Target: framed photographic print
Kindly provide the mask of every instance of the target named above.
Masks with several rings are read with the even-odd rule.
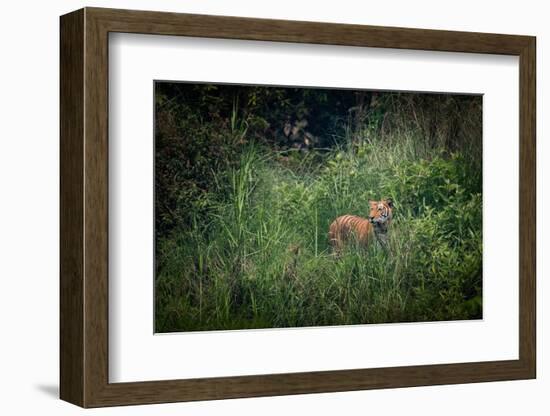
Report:
[[[535,37],[89,8],[61,16],[61,398],[83,407],[92,407],[523,379],[536,377],[535,293]]]

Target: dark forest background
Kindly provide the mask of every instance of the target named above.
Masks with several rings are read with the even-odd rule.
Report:
[[[462,95],[156,82],[155,91],[156,332],[192,330],[253,328],[481,318],[481,226],[482,96]],[[331,220],[345,213],[367,216],[369,199],[393,198],[396,205],[388,253],[372,244],[366,252],[355,247],[335,261],[325,238]]]

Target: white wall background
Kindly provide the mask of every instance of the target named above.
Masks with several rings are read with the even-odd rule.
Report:
[[[544,220],[544,211],[550,203],[548,191],[542,192],[550,171],[542,166],[550,161],[550,150],[542,127],[546,102],[550,101],[545,61],[550,54],[550,27],[547,22],[548,11],[542,1],[491,1],[465,0],[452,2],[395,0],[388,2],[366,0],[310,1],[284,0],[272,1],[158,0],[82,1],[54,0],[47,2],[18,1],[4,3],[0,18],[1,43],[0,86],[0,188],[3,194],[0,209],[0,319],[1,326],[0,359],[0,410],[3,415],[36,413],[62,415],[81,414],[83,410],[58,400],[58,246],[59,152],[58,141],[59,37],[58,16],[83,6],[96,6],[286,19],[537,35],[538,45],[538,224],[538,311],[539,355],[537,380],[282,397],[90,410],[88,414],[129,415],[294,414],[375,414],[441,415],[515,414],[546,415],[550,409],[550,362],[544,352],[549,332],[542,329],[549,312],[543,303],[550,299],[544,280],[550,262],[542,256],[550,235],[549,222]]]

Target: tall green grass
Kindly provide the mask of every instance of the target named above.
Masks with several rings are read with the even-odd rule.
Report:
[[[260,145],[247,145],[241,153],[239,162],[214,173],[215,185],[202,200],[202,206],[189,225],[175,229],[170,235],[157,241],[156,308],[155,322],[157,332],[378,323],[481,318],[482,225],[481,168],[479,161],[462,152],[449,153],[443,146],[429,145],[418,135],[402,133],[382,138],[371,135],[328,151],[292,152],[277,153]],[[394,220],[390,229],[388,251],[373,243],[366,249],[350,244],[341,256],[336,257],[331,253],[327,237],[328,227],[337,216],[345,214],[368,216],[369,200],[390,197],[395,201]]]

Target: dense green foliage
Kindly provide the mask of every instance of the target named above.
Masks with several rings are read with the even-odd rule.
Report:
[[[481,318],[482,226],[481,170],[481,101],[479,97],[408,94],[376,94],[350,91],[172,84],[159,84],[156,93],[156,331],[177,331],[468,319]],[[330,253],[327,237],[328,225],[340,214],[368,215],[368,200],[389,197],[396,201],[388,251],[373,243],[366,249],[349,245],[339,258]],[[287,134],[289,123],[296,134]]]

